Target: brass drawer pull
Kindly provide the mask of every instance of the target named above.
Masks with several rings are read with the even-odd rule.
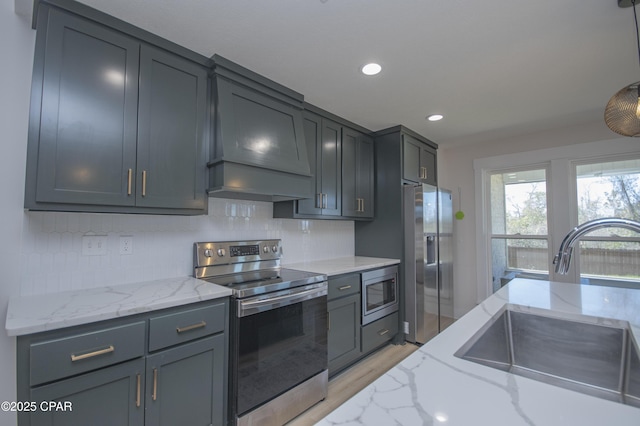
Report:
[[[140,407],[141,401],[141,375],[139,374],[137,374],[136,381],[137,379],[136,394],[136,407]]]
[[[381,336],[382,336],[388,333],[389,331],[389,329],[385,329],[380,331],[377,333]]]
[[[153,371],[153,388],[152,399],[154,402],[157,398],[157,388],[158,376],[158,372],[157,368],[154,368]]]
[[[349,289],[353,286],[350,285],[347,285],[337,288],[341,291]]]
[[[111,345],[106,348],[92,352],[87,353],[80,355],[71,354],[71,361],[73,362],[78,361],[89,358],[109,353],[114,352],[115,349],[113,345]]]
[[[206,322],[204,321],[202,321],[199,323],[184,327],[177,327],[176,329],[177,333],[181,333],[192,330],[205,327],[206,326]]]

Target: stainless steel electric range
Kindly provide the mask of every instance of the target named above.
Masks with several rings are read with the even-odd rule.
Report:
[[[326,397],[328,380],[327,339],[327,275],[280,268],[281,240],[259,240],[254,241],[199,242],[194,244],[194,277],[231,288],[233,295],[230,323],[230,372],[229,403],[230,419],[238,425],[261,424],[282,425]]]

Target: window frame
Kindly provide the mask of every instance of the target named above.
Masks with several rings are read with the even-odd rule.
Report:
[[[619,138],[596,141],[493,156],[473,160],[475,200],[476,298],[478,304],[493,293],[490,248],[492,239],[490,232],[490,213],[488,206],[490,172],[500,170],[541,167],[539,165],[548,164],[547,187],[547,206],[549,261],[549,281],[575,283],[580,281],[575,267],[579,262],[573,261],[568,275],[555,274],[552,262],[561,242],[569,231],[578,225],[576,175],[575,167],[570,166],[575,162],[599,162],[607,159],[640,153],[635,138]],[[568,197],[574,202],[566,202]]]
[[[530,234],[497,234],[493,232],[493,212],[491,203],[487,203],[487,207],[488,211],[486,211],[488,222],[488,253],[493,252],[492,242],[497,239],[508,240],[534,240],[545,241],[547,244],[548,258],[552,258],[550,254],[552,250],[550,234],[549,235],[550,223],[549,217],[550,213],[549,202],[550,204],[549,188],[551,187],[550,176],[550,162],[516,168],[512,167],[504,169],[494,169],[486,171],[486,185],[485,192],[491,198],[491,176],[498,174],[505,174],[539,170],[544,170],[546,187],[545,191],[546,199],[546,219],[547,233],[538,235]],[[539,274],[535,272],[522,269],[513,269],[514,272],[519,271],[527,272],[533,275],[540,275],[541,278],[546,278],[548,274]],[[491,273],[491,283],[492,291],[496,290],[495,289],[493,273]],[[492,263],[492,259],[490,254],[488,254],[489,261]]]

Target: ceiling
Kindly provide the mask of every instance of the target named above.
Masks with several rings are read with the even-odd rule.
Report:
[[[401,123],[442,146],[477,143],[556,128],[603,121],[604,107],[611,96],[623,87],[640,79],[632,8],[619,8],[616,0],[495,0],[473,1],[449,0],[179,0],[80,0],[84,3],[209,57],[216,53],[303,94],[306,101],[374,131]],[[372,77],[363,76],[358,69],[370,60],[382,64],[382,73]],[[446,116],[439,122],[429,122],[424,118],[434,112]]]

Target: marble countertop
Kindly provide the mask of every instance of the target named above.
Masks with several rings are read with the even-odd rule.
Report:
[[[121,285],[24,297],[12,298],[9,302],[5,327],[9,336],[23,335],[120,317],[229,296],[232,292],[228,288],[190,277],[178,277]]]
[[[281,266],[291,269],[295,269],[324,274],[328,276],[333,276],[348,273],[383,267],[401,263],[399,259],[380,258],[372,257],[354,256],[352,257],[346,257],[317,261],[311,261],[289,264],[284,264]]]
[[[507,306],[511,309],[542,314],[552,311],[552,316],[576,320],[583,315],[626,321],[635,337],[640,339],[640,290],[516,279],[490,297],[399,364],[324,418],[318,425],[447,425],[506,425],[513,426],[582,425],[640,425],[640,409],[569,390],[505,372],[455,357],[454,353],[490,319]]]

